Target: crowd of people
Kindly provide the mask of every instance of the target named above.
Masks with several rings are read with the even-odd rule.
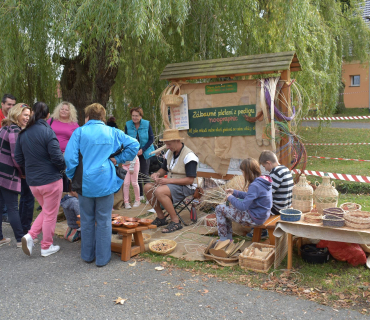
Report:
[[[183,228],[174,208],[174,204],[194,194],[199,160],[195,153],[185,145],[179,131],[175,129],[166,129],[161,140],[167,148],[163,162],[156,172],[149,175],[150,159],[154,150],[154,135],[149,121],[143,119],[143,110],[139,106],[130,110],[131,120],[126,122],[124,131],[119,130],[113,116],[106,124],[106,109],[96,102],[85,108],[85,124],[80,127],[77,121],[77,111],[70,102],[61,102],[50,115],[49,108],[44,102],[37,102],[31,107],[24,103],[16,103],[16,97],[6,93],[2,99],[0,141],[0,208],[7,212],[8,220],[13,230],[17,248],[22,248],[25,254],[31,255],[38,236],[42,231],[41,255],[45,257],[60,251],[60,246],[52,244],[59,208],[63,208],[68,226],[64,238],[72,242],[81,239],[81,258],[88,263],[94,262],[99,267],[105,266],[111,260],[111,237],[112,231],[111,216],[114,194],[122,188],[125,208],[131,209],[129,190],[131,183],[136,197],[131,207],[138,207],[146,196],[157,216],[152,223],[159,227],[164,226],[162,233],[175,232]],[[291,206],[293,181],[290,171],[279,163],[274,152],[263,150],[258,161],[251,158],[243,160],[240,166],[248,192],[226,189],[228,203],[220,205],[215,209],[220,240],[232,239],[232,221],[253,227],[264,223],[271,214],[279,214],[280,210]],[[32,224],[35,198],[42,210]],[[0,220],[0,246],[11,243],[11,239],[3,237]],[[268,175],[261,175],[261,166],[267,170]],[[165,217],[164,210],[168,213],[170,221]],[[76,221],[80,215],[80,228]]]

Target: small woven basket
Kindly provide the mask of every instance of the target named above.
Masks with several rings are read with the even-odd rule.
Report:
[[[345,224],[350,227],[358,229],[366,229],[370,228],[370,212],[362,211],[349,211],[344,213]]]
[[[160,240],[156,240],[149,243],[149,249],[153,252],[162,255],[166,255],[173,252],[175,249],[177,245],[177,244],[174,240],[162,239],[158,239]],[[165,250],[158,250],[152,247],[159,244],[168,245],[171,247],[169,249]]]
[[[275,246],[261,243],[254,242],[241,254],[239,256],[239,267],[244,268],[250,269],[257,272],[267,272],[272,265],[275,259]],[[267,257],[263,258],[256,256],[250,256],[252,250],[257,248],[261,251],[268,252]]]
[[[345,220],[342,218],[334,215],[328,214],[323,216],[323,225],[327,227],[341,227],[345,226]]]
[[[284,209],[280,210],[280,217],[282,221],[286,221],[293,222],[299,221],[301,218],[302,213],[300,210],[289,208],[291,209]]]
[[[171,107],[178,107],[182,104],[183,100],[183,99],[180,95],[180,87],[177,83],[173,83],[175,84],[170,85],[168,89],[162,96],[162,100],[165,105]]]
[[[335,207],[331,208],[329,208],[323,209],[323,214],[326,215],[326,214],[333,215],[338,217],[343,218],[343,216],[345,212],[343,209]]]
[[[316,212],[312,212],[304,214],[304,221],[310,223],[322,223],[322,215],[320,213]]]
[[[349,202],[347,202],[342,204],[341,203],[340,208],[346,211],[357,211],[361,210],[362,206],[358,204]]]

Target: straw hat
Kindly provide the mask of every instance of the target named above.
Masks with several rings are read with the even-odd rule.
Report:
[[[163,132],[163,138],[159,140],[163,142],[177,140],[182,140],[185,138],[182,138],[179,134],[179,130],[175,129],[168,129]]]

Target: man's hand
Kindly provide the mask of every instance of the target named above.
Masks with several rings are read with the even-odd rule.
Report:
[[[143,154],[142,149],[139,149],[138,153],[136,154],[139,156]]]
[[[159,174],[160,173],[156,172],[152,174],[151,177],[155,182],[159,177]]]
[[[168,178],[157,178],[156,180],[156,184],[161,185],[165,185],[170,183]]]
[[[118,164],[117,163],[116,159],[113,157],[108,159],[111,160],[114,165]]]

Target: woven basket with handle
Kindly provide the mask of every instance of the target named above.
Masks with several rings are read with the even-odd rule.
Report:
[[[180,88],[179,84],[176,83],[172,83],[167,90],[162,96],[162,100],[166,106],[173,107],[177,107],[181,105],[183,101],[183,99],[180,95]]]

